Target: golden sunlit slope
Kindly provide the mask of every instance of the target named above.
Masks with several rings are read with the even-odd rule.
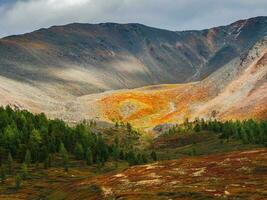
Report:
[[[202,81],[180,84],[172,84],[148,86],[143,88],[124,90],[115,90],[102,93],[76,96],[83,87],[76,85],[74,80],[85,80],[88,78],[95,78],[88,73],[74,68],[62,70],[55,74],[67,80],[66,85],[60,82],[54,83],[44,81],[38,82],[25,82],[0,76],[0,105],[5,105],[10,104],[20,108],[26,109],[36,113],[45,112],[50,118],[60,118],[72,123],[86,119],[93,119],[109,121],[114,121],[118,120],[130,122],[135,126],[141,128],[150,128],[163,123],[175,123],[180,122],[187,118],[194,119],[197,117],[204,118],[208,118],[215,117],[219,119],[244,119],[248,118],[263,119],[267,118],[267,37],[257,43],[245,54],[240,57],[234,58],[225,64],[216,71]],[[47,68],[42,73],[46,74],[50,72]],[[66,88],[71,88],[71,92],[67,92]],[[44,48],[39,45],[35,48]]]
[[[173,123],[182,121],[186,118],[193,119],[197,117],[209,118],[214,117],[221,119],[226,119],[267,118],[267,83],[266,79],[267,69],[267,41],[266,39],[256,44],[243,58],[233,60],[207,78],[200,82],[196,82],[192,83],[175,85],[162,85],[146,87],[137,89],[120,91],[105,95],[98,99],[97,102],[102,118],[108,120],[119,120],[132,122],[135,126],[145,128],[154,126],[163,123]],[[86,96],[82,99],[86,101]]]

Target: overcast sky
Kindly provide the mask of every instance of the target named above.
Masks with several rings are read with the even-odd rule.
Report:
[[[267,0],[0,0],[0,37],[28,32],[41,28],[49,27],[53,25],[61,25],[76,22],[90,23],[111,22],[126,23],[135,22],[145,24],[151,26],[173,30],[202,29],[220,25],[225,25],[240,19],[258,16],[267,16]]]

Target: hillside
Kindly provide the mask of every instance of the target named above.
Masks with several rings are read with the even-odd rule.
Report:
[[[138,24],[115,24],[111,23],[103,24],[72,24],[64,26],[55,26],[48,29],[43,29],[23,35],[6,37],[0,40],[0,71],[2,76],[14,80],[30,84],[42,89],[49,90],[44,87],[45,83],[74,95],[78,95],[114,89],[134,88],[146,85],[168,83],[182,83],[186,81],[202,79],[234,58],[239,56],[246,51],[267,34],[266,16],[239,21],[228,26],[218,27],[201,31],[193,31],[175,32],[153,28]],[[64,84],[64,88],[60,88],[60,84]]]
[[[93,167],[87,167],[82,163],[76,163],[67,174],[62,169],[53,167],[47,170],[40,168],[31,170],[32,179],[26,180],[21,189],[15,193],[9,188],[8,192],[0,193],[0,200],[31,199],[45,199],[49,200],[58,199],[86,199],[90,200],[109,199],[127,199],[131,200],[152,199],[159,200],[175,199],[179,200],[204,199],[257,199],[261,200],[266,199],[266,153],[266,149],[256,149],[250,150],[196,157],[189,157],[176,160],[163,161],[139,166],[134,166],[100,175],[93,174]],[[8,180],[6,184],[13,184],[12,180]]]
[[[138,24],[72,24],[64,26],[55,26],[48,29],[43,29],[23,35],[6,37],[0,40],[0,104],[5,105],[9,104],[35,112],[45,112],[50,117],[62,118],[70,122],[76,122],[83,119],[120,120],[129,121],[138,127],[151,127],[161,123],[182,121],[186,118],[202,117],[206,118],[216,115],[219,119],[234,118],[266,118],[266,42],[263,38],[267,33],[267,17],[258,17],[245,20],[241,20],[232,24],[200,31],[191,31],[175,32],[153,28]],[[125,90],[148,85],[155,85],[132,90]]]
[[[109,92],[96,95],[87,95],[77,98],[73,105],[79,105],[81,109],[77,113],[72,111],[71,115],[66,114],[71,110],[71,104],[65,107],[69,108],[63,116],[68,116],[66,119],[71,121],[75,119],[84,118],[91,116],[105,120],[114,121],[130,121],[134,126],[145,128],[155,126],[162,123],[175,123],[184,121],[185,118],[194,119],[197,117],[203,118],[232,119],[246,119],[250,118],[261,119],[266,119],[267,99],[266,81],[267,67],[266,57],[267,47],[267,37],[259,42],[240,58],[234,59],[202,81],[184,84],[164,85],[150,86],[132,90],[125,90]]]
[[[101,200],[120,199],[227,199],[265,199],[266,195],[267,156],[267,121],[258,122],[255,120],[228,122],[198,120],[191,123],[187,122],[175,127],[170,131],[161,134],[156,137],[140,131],[129,124],[118,123],[114,126],[110,126],[105,128],[97,126],[94,122],[84,122],[71,126],[60,120],[50,120],[43,114],[35,115],[29,112],[16,110],[9,108],[0,108],[0,200],[13,200],[42,199],[46,200],[89,199]]]
[[[74,188],[85,188],[93,184],[97,184],[102,190],[102,195],[107,198],[132,199],[182,199],[221,199],[225,198],[260,199],[264,199],[266,196],[265,186],[266,186],[266,166],[266,150],[260,150],[239,152],[235,152],[227,154],[216,155],[194,158],[190,158],[157,163],[130,168],[123,171],[121,173],[113,174],[101,177],[92,182],[86,180],[76,184]],[[80,191],[80,197],[84,193]]]

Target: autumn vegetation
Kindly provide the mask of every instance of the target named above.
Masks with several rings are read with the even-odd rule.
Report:
[[[267,145],[267,121],[257,121],[253,120],[237,121],[224,121],[197,119],[193,121],[186,120],[181,124],[172,125],[167,132],[145,138],[142,131],[134,128],[130,123],[116,122],[112,127],[99,129],[95,121],[84,121],[78,124],[71,126],[61,120],[57,119],[52,120],[47,118],[45,114],[33,114],[25,110],[14,109],[8,106],[0,108],[0,191],[4,191],[7,186],[12,187],[14,191],[19,192],[24,184],[29,186],[28,187],[52,173],[53,175],[49,180],[57,179],[61,180],[62,176],[66,176],[64,180],[69,180],[76,173],[83,178],[88,177],[88,174],[100,175],[110,171],[125,169],[129,166],[147,164],[163,160],[179,159],[187,156],[192,157],[203,155],[208,155],[219,152],[231,152],[235,150],[246,150],[263,147]],[[40,178],[35,179],[36,176]]]

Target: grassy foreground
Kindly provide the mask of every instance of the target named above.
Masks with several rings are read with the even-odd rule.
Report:
[[[25,199],[43,199],[47,200],[80,199],[190,199],[265,199],[267,196],[266,190],[267,186],[267,149],[260,145],[250,144],[245,144],[236,140],[221,140],[218,135],[207,131],[202,132],[187,134],[163,135],[152,140],[151,146],[156,152],[159,161],[144,165],[134,166],[130,166],[126,161],[108,161],[100,168],[96,165],[88,166],[85,161],[78,161],[71,157],[68,172],[65,171],[60,164],[60,156],[55,156],[52,167],[48,169],[44,169],[42,165],[30,165],[28,178],[21,183],[20,189],[16,189],[16,181],[14,176],[8,176],[4,184],[0,184],[0,200]],[[151,149],[146,149],[149,153]]]
[[[118,168],[114,169],[114,163],[107,163],[101,172],[92,167],[88,167],[82,163],[72,162],[73,167],[67,173],[62,169],[53,167],[48,170],[44,170],[40,168],[32,168],[30,177],[25,181],[19,190],[14,190],[14,179],[8,178],[5,185],[1,185],[0,196],[0,200],[25,199],[44,199],[48,200],[79,199],[133,199],[131,200],[143,199],[201,199],[267,199],[267,194],[266,190],[267,182],[267,148],[258,149],[216,154],[205,156],[194,156],[173,160],[157,162],[145,165],[127,167],[125,163],[120,163]]]

